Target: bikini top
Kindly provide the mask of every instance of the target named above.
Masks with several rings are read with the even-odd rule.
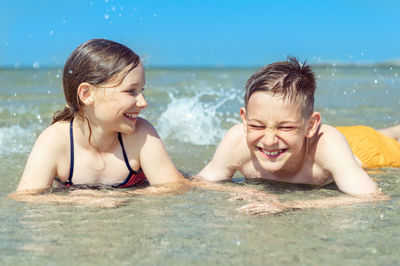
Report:
[[[127,178],[121,183],[116,185],[112,185],[112,187],[117,188],[124,188],[142,185],[149,183],[143,172],[141,168],[137,171],[133,170],[130,165],[126,153],[123,143],[122,136],[118,131],[118,139],[121,146],[125,163],[129,171]],[[70,170],[68,180],[65,184],[67,186],[73,186],[72,178],[73,174],[74,166],[74,154],[73,131],[73,118],[70,123]]]

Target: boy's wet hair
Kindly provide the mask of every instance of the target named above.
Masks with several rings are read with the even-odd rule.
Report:
[[[83,104],[79,99],[77,91],[80,84],[86,82],[94,86],[104,84],[118,78],[121,82],[126,75],[140,63],[140,57],[126,46],[116,42],[104,39],[93,39],[87,41],[76,48],[69,57],[64,65],[63,74],[63,88],[66,101],[66,107],[62,110],[58,111],[54,114],[52,123],[59,121],[69,121],[76,116],[83,117],[83,112],[82,108]]]
[[[300,102],[303,106],[303,115],[310,116],[314,109],[314,94],[316,87],[316,83],[314,74],[310,66],[305,62],[301,65],[295,57],[288,57],[288,61],[283,61],[270,64],[260,69],[249,78],[246,84],[246,90],[244,98],[246,109],[250,97],[254,92],[259,91],[272,92],[272,94],[281,94],[285,100],[289,100],[291,102]]]

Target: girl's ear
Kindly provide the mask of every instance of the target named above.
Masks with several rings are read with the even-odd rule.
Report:
[[[321,122],[321,117],[320,113],[316,112],[314,112],[311,116],[308,123],[308,127],[306,133],[306,137],[309,138],[313,137],[318,130]]]
[[[93,93],[93,89],[94,89],[92,85],[88,83],[84,82],[78,86],[78,91],[77,91],[79,99],[86,105],[92,105],[93,103],[93,97],[94,97]]]
[[[242,120],[244,130],[247,134],[247,126],[246,111],[245,107],[242,107],[240,110],[240,116]]]

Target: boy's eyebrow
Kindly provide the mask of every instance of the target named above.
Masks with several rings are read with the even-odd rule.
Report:
[[[278,124],[291,123],[300,124],[301,122],[302,121],[289,120],[285,120],[283,121],[279,121]],[[248,122],[252,122],[265,123],[264,121],[256,119],[250,119],[252,118],[248,119]]]

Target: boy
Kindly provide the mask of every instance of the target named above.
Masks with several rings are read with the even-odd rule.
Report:
[[[340,190],[349,195],[363,195],[377,193],[378,189],[377,184],[361,169],[361,163],[369,167],[400,166],[400,143],[383,135],[372,129],[365,127],[338,128],[346,134],[357,151],[355,156],[344,136],[339,130],[321,123],[321,116],[318,112],[314,112],[314,94],[316,87],[315,78],[310,66],[300,63],[294,58],[289,58],[288,61],[274,63],[264,67],[251,76],[246,85],[245,106],[240,109],[242,124],[235,125],[227,133],[219,145],[212,160],[199,174],[200,177],[210,181],[219,181],[231,178],[237,170],[247,178],[260,178],[289,183],[307,184],[321,186],[334,181]],[[386,135],[396,138],[400,135],[400,127],[394,127],[380,131]],[[383,142],[387,142],[382,151],[375,151],[374,155],[369,154],[371,149],[380,149]],[[390,147],[394,150],[388,155],[385,149]],[[365,136],[370,137],[363,144]]]

